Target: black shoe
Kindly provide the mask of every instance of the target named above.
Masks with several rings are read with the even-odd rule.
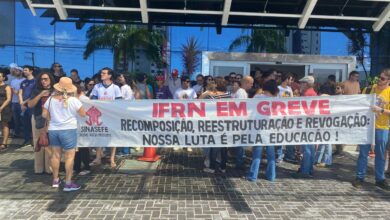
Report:
[[[22,145],[22,147],[25,147],[32,146],[31,142],[29,141],[24,141]]]
[[[293,173],[291,176],[296,179],[309,179],[313,178],[313,176],[309,174],[305,174],[300,172],[295,172],[297,173]]]
[[[380,181],[376,182],[376,183],[375,185],[380,188],[387,191],[390,191],[390,187],[388,183],[384,180]]]
[[[364,181],[360,179],[356,179],[352,182],[352,186],[354,186],[356,188],[361,189],[363,185],[363,183]]]

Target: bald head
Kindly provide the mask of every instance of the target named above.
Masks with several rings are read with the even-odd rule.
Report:
[[[241,88],[247,91],[253,87],[254,79],[250,76],[244,76],[241,80]]]

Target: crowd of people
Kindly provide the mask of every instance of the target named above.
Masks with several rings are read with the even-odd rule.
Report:
[[[161,75],[155,76],[155,85],[149,84],[147,74],[138,74],[131,80],[126,73],[116,74],[111,68],[102,68],[99,75],[81,80],[76,69],[72,69],[68,78],[59,63],[54,63],[49,71],[42,71],[37,75],[33,74],[34,68],[28,65],[21,67],[13,63],[9,67],[9,73],[0,72],[0,113],[3,138],[0,147],[1,151],[6,151],[11,127],[13,136],[23,138],[23,146],[32,145],[35,153],[34,170],[36,174],[49,174],[53,176],[52,187],[64,186],[63,191],[74,191],[80,189],[80,185],[72,182],[73,171],[80,175],[88,175],[91,171],[91,167],[100,165],[104,157],[105,145],[95,149],[77,148],[77,116],[85,116],[85,111],[80,100],[87,99],[106,100],[169,99],[239,99],[272,97],[281,99],[290,97],[328,95],[349,95],[360,94],[359,73],[353,70],[345,82],[336,82],[335,75],[329,75],[327,82],[320,85],[315,79],[315,74],[310,74],[299,79],[292,73],[269,70],[265,71],[257,70],[252,75],[243,75],[232,72],[226,76],[209,76],[197,75],[193,83],[187,75],[179,76],[179,71],[174,69],[169,76]],[[274,181],[276,177],[276,164],[284,162],[301,164],[299,170],[293,174],[293,178],[313,178],[314,167],[321,168],[332,165],[332,155],[342,154],[343,145],[336,145],[334,153],[332,145],[322,144],[323,145],[279,146],[253,146],[250,167],[245,168],[245,147],[225,148],[202,148],[204,159],[204,173],[225,173],[227,160],[232,157],[236,169],[243,170],[248,174],[243,177],[249,181],[257,181],[264,148],[267,161],[265,174],[267,180]],[[390,167],[385,172],[386,155],[390,155],[387,145],[390,113],[389,107],[390,99],[390,69],[385,69],[380,74],[379,81],[374,85],[362,91],[367,94],[374,93],[379,97],[376,105],[371,108],[377,114],[375,134],[375,169],[376,185],[386,190],[390,189],[385,179],[385,175],[389,175]],[[355,187],[361,187],[366,174],[369,153],[372,149],[372,145],[360,145],[357,165],[356,180],[352,182]],[[132,148],[128,147],[118,149],[111,147],[109,161],[112,168],[116,167],[116,156],[127,155],[131,153]],[[62,152],[64,154],[66,175],[63,182],[59,177],[59,170]],[[95,157],[91,159],[91,152],[95,152]],[[188,146],[186,151],[193,151]]]

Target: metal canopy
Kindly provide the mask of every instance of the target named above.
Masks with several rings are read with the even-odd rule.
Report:
[[[388,24],[390,16],[390,0],[25,0],[32,13],[36,16],[35,9],[42,8],[47,9],[42,16],[53,17],[58,20],[95,22],[149,24],[166,25],[189,25],[225,27],[247,27],[278,26],[286,28],[326,27],[339,28],[360,28],[372,31],[380,31],[383,26]]]

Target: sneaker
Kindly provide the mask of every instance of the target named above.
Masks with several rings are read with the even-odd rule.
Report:
[[[208,168],[204,168],[203,171],[209,173],[215,173],[215,170]]]
[[[89,174],[92,172],[89,170],[84,170],[79,173],[80,176],[84,176]]]
[[[72,191],[76,191],[80,189],[81,187],[80,185],[73,183],[69,183],[71,184],[65,184],[63,191],[68,192]]]
[[[380,181],[377,181],[375,185],[380,188],[386,191],[390,191],[390,187],[388,183],[384,180]]]
[[[324,163],[319,163],[315,165],[317,168],[325,168],[328,166]]]
[[[356,179],[352,182],[352,186],[356,188],[361,189],[363,185],[363,183],[364,181],[360,179]]]
[[[276,163],[282,163],[283,161],[283,159],[278,159],[277,158]]]
[[[192,148],[187,148],[187,152],[192,152],[193,151]]]
[[[224,174],[226,173],[226,169],[219,169],[220,172]]]
[[[61,180],[59,179],[55,180],[53,180],[52,185],[53,188],[59,188],[60,184],[61,184]]]
[[[206,168],[210,167],[210,161],[207,157],[204,161],[204,165]]]

